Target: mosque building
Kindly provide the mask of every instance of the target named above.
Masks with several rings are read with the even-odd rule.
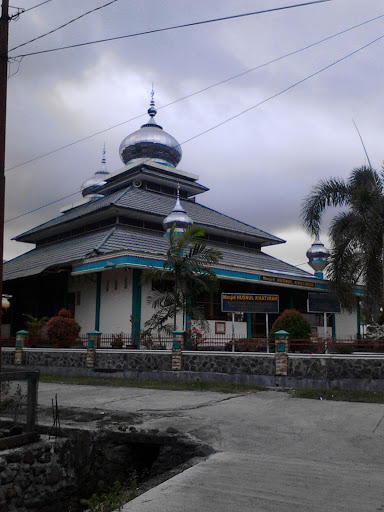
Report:
[[[34,244],[36,248],[4,264],[4,292],[12,295],[10,329],[12,334],[25,326],[24,312],[38,317],[55,315],[62,306],[71,309],[84,334],[95,329],[104,333],[118,333],[137,334],[154,312],[147,299],[152,290],[151,284],[143,284],[141,277],[148,267],[161,267],[168,247],[168,239],[163,233],[175,222],[181,229],[192,222],[205,232],[205,243],[220,250],[222,257],[214,269],[219,281],[217,292],[200,296],[198,305],[204,309],[212,337],[229,336],[232,328],[231,314],[222,310],[221,294],[249,294],[278,295],[279,311],[293,307],[304,313],[315,331],[323,329],[323,314],[307,312],[308,294],[323,297],[327,289],[327,282],[321,275],[327,254],[319,239],[306,254],[315,271],[314,275],[264,253],[263,247],[284,243],[280,238],[200,204],[197,197],[209,189],[200,183],[196,175],[178,168],[183,152],[177,141],[156,122],[156,110],[152,95],[148,122],[122,140],[119,150],[124,167],[114,172],[107,172],[104,148],[101,168],[81,186],[83,199],[62,209],[59,216],[17,236],[15,240]],[[277,313],[268,315],[267,326],[263,313],[235,314],[235,336],[261,338],[277,317]],[[358,330],[358,311],[352,313],[342,312],[329,315],[328,333],[340,338],[355,337]]]

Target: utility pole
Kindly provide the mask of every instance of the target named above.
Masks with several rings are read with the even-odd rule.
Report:
[[[8,51],[8,37],[9,15],[9,0],[3,0],[0,22],[0,298],[2,298],[3,282],[3,264],[4,230],[4,213],[5,191],[5,154],[6,132],[6,118],[7,96]],[[2,310],[0,310],[0,335],[1,337],[2,315]],[[1,370],[1,338],[0,340],[0,372]]]

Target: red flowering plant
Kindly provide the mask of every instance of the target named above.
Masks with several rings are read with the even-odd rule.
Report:
[[[71,312],[62,307],[55,317],[50,318],[46,324],[48,336],[56,347],[67,347],[74,344],[77,340],[80,330],[80,326],[72,316]]]
[[[191,320],[188,323],[189,327],[188,327],[185,332],[187,349],[192,350],[197,350],[200,344],[204,342],[206,339],[207,330],[205,329],[203,324],[201,325],[199,330],[196,326],[192,326]]]

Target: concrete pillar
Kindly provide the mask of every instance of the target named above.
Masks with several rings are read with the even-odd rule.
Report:
[[[131,314],[132,330],[131,335],[132,343],[135,344],[137,349],[141,348],[140,347],[140,340],[141,318],[141,304],[142,292],[141,281],[142,271],[139,269],[133,269],[132,274],[132,316]]]
[[[21,365],[23,357],[22,358],[23,350],[24,345],[25,347],[26,340],[29,334],[28,331],[23,330],[16,332],[16,342],[14,358],[14,364],[17,365]]]
[[[172,370],[180,371],[182,367],[182,351],[184,348],[184,335],[185,335],[184,331],[177,331],[177,330],[173,332],[173,337],[172,360]]]
[[[91,368],[95,367],[95,349],[99,347],[100,345],[100,341],[101,335],[102,333],[96,330],[94,330],[87,333],[88,340],[87,343],[86,367]]]
[[[275,339],[275,362],[276,368],[275,372],[276,376],[287,376],[288,372],[288,355],[289,343],[288,338],[290,334],[286,331],[280,330],[274,333]]]

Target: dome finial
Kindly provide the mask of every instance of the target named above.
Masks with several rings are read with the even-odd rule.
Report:
[[[152,121],[157,112],[156,107],[155,109],[154,93],[154,89],[153,84],[152,82],[151,99],[150,104],[150,108],[148,109],[148,113],[150,117],[151,117],[150,122]]]
[[[105,141],[103,145],[102,156],[101,162],[102,166],[102,171],[106,172],[106,154]]]

